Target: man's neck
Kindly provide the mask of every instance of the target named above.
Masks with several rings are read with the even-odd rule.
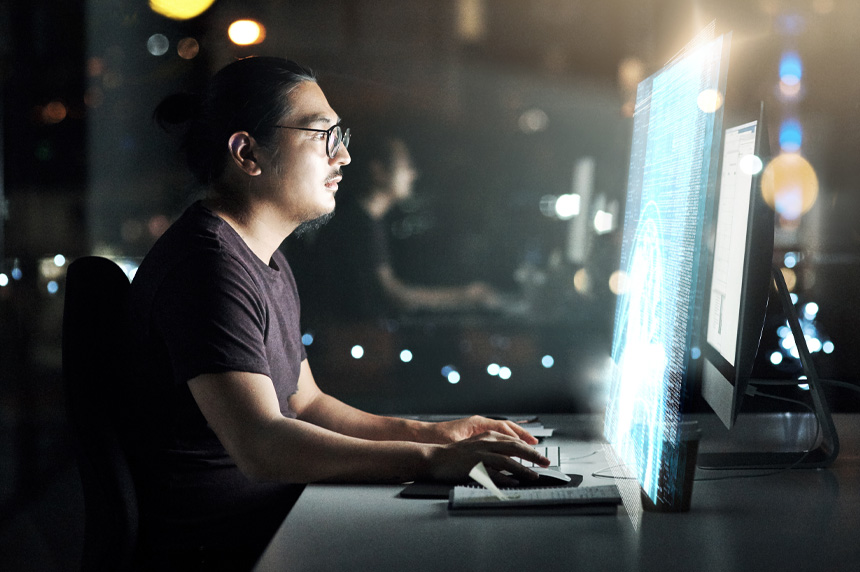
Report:
[[[263,206],[254,206],[250,211],[241,221],[217,207],[212,210],[236,231],[251,250],[260,260],[269,265],[273,255],[280,245],[298,225],[293,222],[283,220],[274,210]]]

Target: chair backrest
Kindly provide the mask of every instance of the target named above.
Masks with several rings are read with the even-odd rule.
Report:
[[[127,458],[123,449],[118,421],[122,413],[122,384],[127,366],[125,339],[127,314],[126,305],[130,283],[126,276],[117,264],[105,258],[91,256],[77,259],[70,264],[67,272],[63,322],[62,354],[68,416],[75,438],[77,457],[83,487],[86,517],[82,570],[124,570],[132,567],[138,528],[137,496]]]

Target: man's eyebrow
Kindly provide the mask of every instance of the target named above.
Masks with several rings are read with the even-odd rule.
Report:
[[[331,115],[321,113],[319,114],[313,114],[302,116],[297,119],[295,124],[298,126],[309,126],[321,123],[327,125],[332,125]],[[340,117],[335,118],[335,123],[340,123]]]

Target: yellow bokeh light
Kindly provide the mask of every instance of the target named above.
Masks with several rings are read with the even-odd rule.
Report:
[[[265,37],[265,30],[263,26],[254,20],[237,20],[230,25],[228,31],[228,35],[231,41],[238,45],[249,45],[261,43]]]
[[[149,0],[149,6],[155,12],[161,15],[174,20],[187,20],[198,16],[208,9],[214,2],[214,0]]]
[[[723,96],[719,91],[712,89],[707,89],[700,93],[697,98],[697,104],[700,110],[706,113],[713,113],[722,107],[723,101]]]
[[[798,153],[782,153],[772,160],[764,170],[761,180],[762,195],[769,206],[777,211],[784,219],[795,220],[810,210],[817,200],[819,189],[819,182],[814,169],[810,163]]]
[[[588,273],[585,268],[580,268],[574,275],[573,279],[574,287],[577,292],[584,293],[588,291],[590,281]]]
[[[795,288],[797,283],[797,276],[795,272],[791,269],[783,267],[781,268],[781,272],[785,281],[787,289],[792,292]]]
[[[627,290],[627,273],[621,270],[616,270],[611,275],[609,279],[609,286],[610,290],[613,294],[618,295],[625,293]]]

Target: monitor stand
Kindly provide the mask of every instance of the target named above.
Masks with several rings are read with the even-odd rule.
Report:
[[[815,448],[808,451],[776,451],[699,453],[697,464],[702,469],[729,469],[818,468],[830,466],[838,455],[839,445],[836,428],[802,331],[796,311],[780,268],[772,267],[772,274],[786,316],[795,340],[803,370],[812,400],[812,409],[820,428],[820,438]]]

